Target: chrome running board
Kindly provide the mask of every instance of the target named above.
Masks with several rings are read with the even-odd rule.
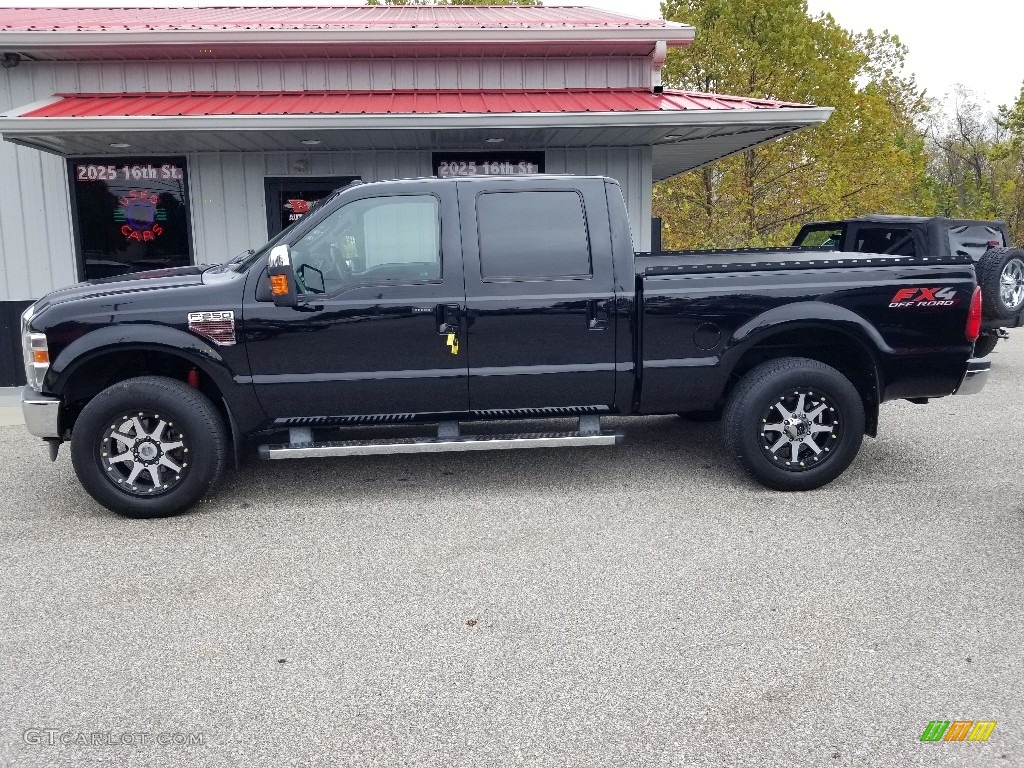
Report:
[[[622,441],[622,435],[612,432],[587,431],[533,433],[502,435],[482,435],[427,438],[401,438],[378,440],[356,440],[315,443],[296,443],[259,446],[259,457],[268,460],[328,457],[494,450],[599,446],[613,445]]]

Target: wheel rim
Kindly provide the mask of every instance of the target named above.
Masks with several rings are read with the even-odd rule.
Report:
[[[1000,297],[1003,303],[1008,309],[1015,310],[1024,303],[1024,262],[1020,259],[1011,259],[1004,267],[1000,279]]]
[[[819,466],[831,459],[842,439],[841,412],[835,400],[822,390],[813,388],[796,388],[779,395],[766,409],[758,426],[760,440],[765,454],[772,463],[787,471],[804,472]]]
[[[140,411],[134,414],[125,414],[117,418],[104,433],[99,445],[99,460],[107,480],[121,491],[130,495],[146,497],[165,494],[181,483],[190,469],[190,447],[186,435],[171,421],[163,419],[155,412]]]

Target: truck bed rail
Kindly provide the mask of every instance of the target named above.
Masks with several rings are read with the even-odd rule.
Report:
[[[946,266],[969,265],[973,263],[968,256],[897,256],[821,251],[815,249],[783,248],[777,249],[671,252],[637,254],[637,275],[644,276],[680,275],[706,273],[824,269],[848,269],[899,266]],[[777,259],[772,256],[800,254],[807,258]]]

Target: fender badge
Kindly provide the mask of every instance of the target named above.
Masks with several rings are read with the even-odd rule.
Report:
[[[234,312],[229,310],[190,312],[187,316],[189,330],[221,346],[230,346],[236,343],[234,320]]]

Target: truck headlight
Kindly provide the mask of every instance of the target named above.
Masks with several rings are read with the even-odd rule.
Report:
[[[29,327],[35,305],[31,305],[26,309],[21,318],[22,344],[27,383],[34,391],[42,391],[43,380],[49,367],[49,354],[47,340],[45,334],[32,332]]]

